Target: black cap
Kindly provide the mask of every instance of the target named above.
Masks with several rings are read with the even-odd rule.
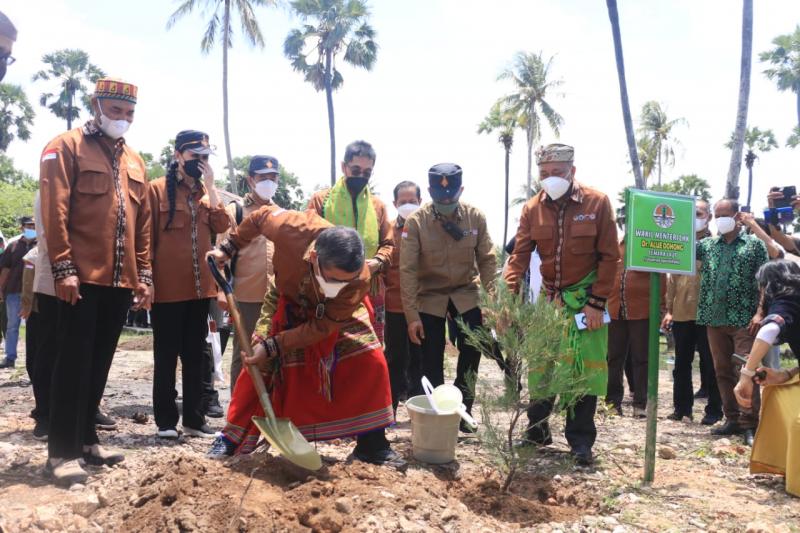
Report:
[[[430,168],[428,175],[431,195],[434,200],[448,199],[454,197],[459,193],[462,183],[462,170],[459,165],[451,163],[440,163]]]
[[[179,152],[186,150],[190,150],[195,153],[200,154],[214,154],[214,149],[209,143],[209,138],[207,134],[203,132],[195,130],[185,130],[178,133],[175,140],[175,149]]]
[[[279,173],[279,164],[277,159],[271,156],[263,155],[256,155],[251,158],[248,171],[250,175],[257,174]]]
[[[27,224],[33,224],[34,222],[33,217],[29,216],[20,216],[19,218],[19,222],[20,226],[23,226]]]

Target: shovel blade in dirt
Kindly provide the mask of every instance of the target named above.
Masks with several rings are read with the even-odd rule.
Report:
[[[270,420],[265,417],[252,417],[252,420],[269,443],[285,457],[298,466],[310,470],[319,470],[322,466],[321,458],[314,448],[303,436],[293,423],[287,419],[278,419]]]
[[[292,422],[287,419],[278,419],[275,415],[271,402],[259,369],[253,365],[247,365],[247,369],[258,395],[266,417],[253,417],[252,419],[265,439],[282,455],[288,460],[301,467],[311,470],[318,470],[322,465],[321,457]],[[219,271],[213,257],[208,256],[208,265],[215,280],[225,294],[229,309],[229,313],[233,321],[239,343],[249,357],[253,356],[252,346],[241,321],[239,310],[232,293],[232,287]]]

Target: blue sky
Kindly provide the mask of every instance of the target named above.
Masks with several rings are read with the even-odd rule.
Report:
[[[408,178],[424,185],[430,165],[450,160],[464,167],[465,200],[486,211],[494,240],[501,241],[503,212],[503,152],[494,135],[477,135],[477,126],[495,99],[510,89],[496,79],[519,49],[554,55],[554,75],[564,80],[562,95],[551,97],[551,103],[566,118],[560,141],[576,146],[577,178],[612,195],[634,182],[628,166],[610,28],[604,0],[494,0],[372,0],[372,21],[380,47],[377,64],[371,73],[343,66],[344,85],[334,96],[339,157],[348,141],[363,138],[373,143],[379,155],[373,180],[382,198],[389,202],[394,184]],[[167,0],[140,0],[126,3],[91,0],[0,0],[0,8],[19,26],[16,59],[4,82],[23,84],[38,112],[30,142],[13,142],[8,151],[16,165],[37,176],[40,151],[66,125],[38,105],[38,95],[50,87],[30,81],[43,54],[62,48],[83,48],[109,74],[131,80],[140,86],[136,120],[126,138],[135,149],[156,153],[179,130],[190,128],[207,130],[218,149],[215,166],[218,177],[224,174],[221,92],[221,49],[204,56],[198,51],[205,18],[195,13],[167,33],[166,20],[177,4]],[[665,180],[692,172],[710,180],[715,198],[722,195],[730,154],[723,146],[733,129],[738,91],[741,20],[740,0],[619,0],[629,90],[634,117],[647,99],[662,102],[671,117],[684,117],[689,125],[675,130],[680,142],[675,167],[664,171]],[[328,182],[328,133],[324,94],[315,92],[282,56],[282,40],[298,22],[286,8],[259,9],[259,20],[267,42],[264,50],[251,50],[238,38],[231,53],[230,78],[231,136],[234,155],[269,153],[300,177],[306,189]],[[773,129],[782,145],[796,119],[794,94],[779,93],[764,75],[756,54],[768,48],[774,35],[791,32],[800,19],[800,3],[795,0],[755,1],[754,55],[749,124]],[[800,150],[781,149],[764,155],[757,163],[753,206],[760,208],[769,185],[796,184]],[[525,180],[526,157],[523,132],[518,133],[512,157],[512,198]],[[557,140],[545,129],[542,143]]]

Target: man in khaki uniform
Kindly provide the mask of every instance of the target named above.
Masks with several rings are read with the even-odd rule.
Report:
[[[461,317],[468,327],[475,328],[482,326],[482,316],[479,307],[479,285],[491,291],[495,281],[497,264],[492,242],[488,233],[485,215],[478,209],[459,201],[462,190],[462,167],[449,163],[434,165],[429,171],[429,192],[433,201],[423,206],[407,219],[404,227],[400,257],[400,280],[403,308],[406,316],[411,342],[422,345],[422,371],[435,387],[444,383],[445,323],[448,312],[454,318]],[[462,392],[467,410],[471,411],[474,395],[474,387],[468,387],[469,374],[477,374],[481,353],[463,340],[463,334],[459,332],[459,354],[455,384]],[[462,423],[462,431],[473,431],[470,427]]]
[[[259,317],[264,296],[274,284],[273,271],[273,258],[274,244],[262,235],[258,235],[250,243],[238,250],[229,263],[233,278],[234,295],[238,304],[243,325],[247,335],[252,335]],[[223,242],[238,225],[252,213],[265,205],[273,205],[272,199],[279,185],[279,164],[276,158],[264,155],[258,155],[252,157],[249,165],[247,182],[250,190],[245,196],[243,204],[231,203],[227,208],[232,222],[231,229],[217,242]],[[233,334],[233,351],[230,372],[230,390],[232,391],[242,369],[241,358],[241,348],[237,337]],[[228,309],[224,294],[220,291],[217,298],[218,305],[223,309]]]
[[[17,37],[17,29],[4,13],[0,12],[0,81],[5,77],[7,66],[13,64],[15,60],[11,55],[14,43]]]
[[[83,483],[88,478],[78,459],[94,464],[114,464],[124,457],[100,447],[94,420],[120,334],[135,290],[137,308],[149,308],[152,291],[152,275],[150,255],[150,211],[144,163],[136,151],[128,146],[123,137],[134,117],[137,89],[134,85],[113,79],[99,79],[91,103],[95,117],[84,125],[59,135],[48,144],[41,155],[40,184],[42,219],[59,303],[58,350],[53,366],[47,470],[60,484]]]

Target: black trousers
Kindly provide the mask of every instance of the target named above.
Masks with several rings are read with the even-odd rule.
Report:
[[[32,313],[26,328],[26,359],[32,358],[33,370],[31,379],[35,402],[35,407],[32,413],[33,419],[45,421],[49,421],[51,390],[51,382],[54,363],[58,347],[58,300],[54,297],[36,292],[35,296],[38,312]],[[36,316],[31,329],[31,320]]]
[[[565,438],[572,449],[591,448],[595,441],[597,433],[594,418],[597,402],[597,396],[587,395],[578,400],[571,412],[567,412],[567,416],[565,428]],[[527,439],[537,443],[544,443],[550,439],[551,435],[548,420],[554,406],[555,398],[551,398],[530,404],[527,412],[530,426],[527,431]]]
[[[400,398],[404,395],[408,398],[425,393],[421,387],[422,367],[421,346],[410,342],[408,335],[407,322],[404,314],[386,311],[385,316],[385,354],[388,366],[391,387],[393,408],[396,410]]]
[[[206,365],[206,339],[208,332],[207,320],[209,309],[209,298],[177,302],[153,304],[151,315],[154,341],[154,367],[153,396],[154,416],[156,424],[159,428],[169,428],[177,426],[179,415],[176,403],[177,393],[175,388],[177,361],[180,356],[182,367],[183,402],[183,425],[193,428],[199,428],[205,423],[204,410],[202,404],[203,372]]]
[[[390,444],[386,438],[384,429],[381,429],[358,435],[356,439],[356,450],[363,453],[373,453],[390,448]]]
[[[694,401],[694,393],[692,381],[692,364],[694,359],[695,351],[699,352],[701,363],[700,368],[701,374],[706,373],[704,384],[708,393],[708,402],[705,409],[705,414],[713,416],[722,417],[722,407],[720,394],[713,368],[713,363],[705,326],[697,325],[695,321],[673,322],[673,331],[675,342],[675,366],[673,372],[673,395],[674,411],[686,415],[691,415]],[[704,358],[711,363],[702,364]]]
[[[82,284],[80,290],[81,299],[74,306],[58,300],[57,349],[52,371],[48,448],[49,458],[75,459],[82,457],[82,446],[100,443],[95,428],[95,415],[104,390],[112,361],[132,297],[132,291],[128,289]]]
[[[645,408],[647,401],[648,333],[649,319],[633,320],[616,320],[612,319],[608,330],[608,381],[606,402],[616,405],[620,405],[624,397],[623,375],[626,358],[630,356],[632,361],[634,394],[633,407]]]
[[[422,370],[434,387],[444,383],[444,355],[446,340],[446,318],[423,313],[420,314],[425,336],[422,343]],[[463,334],[460,330],[457,334],[457,344],[459,351],[456,379],[453,384],[461,390],[466,408],[470,412],[474,399],[474,387],[477,376],[481,355],[478,350],[464,341]],[[448,305],[448,312],[453,319],[461,317],[468,327],[474,329],[482,326],[482,316],[479,308],[471,309],[460,315],[451,300]]]
[[[39,322],[38,312],[32,310],[26,321],[25,338],[26,353],[25,362],[25,367],[31,384],[33,384],[34,379],[36,355],[36,347],[38,334]]]

